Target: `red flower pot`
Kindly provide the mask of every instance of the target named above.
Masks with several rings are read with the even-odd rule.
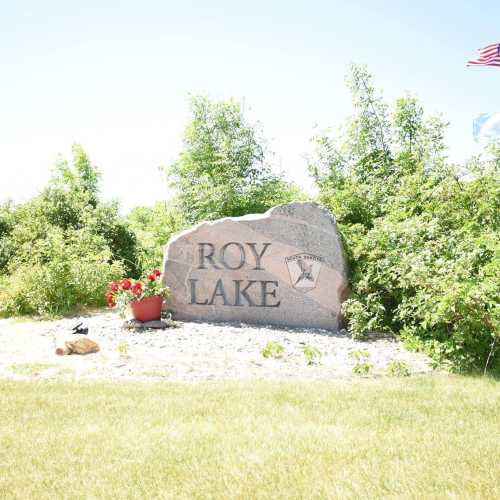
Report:
[[[153,297],[148,297],[141,300],[133,301],[131,303],[132,314],[136,320],[143,322],[152,321],[161,319],[161,314],[163,299],[161,296],[151,296]]]

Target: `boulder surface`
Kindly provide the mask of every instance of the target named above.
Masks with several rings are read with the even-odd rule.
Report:
[[[340,307],[347,294],[348,287],[346,262],[335,219],[331,213],[317,204],[307,202],[276,206],[263,214],[223,219],[202,223],[173,237],[166,247],[164,263],[164,283],[171,288],[171,296],[167,299],[168,309],[173,309],[175,319],[221,322],[238,322],[296,327],[324,328],[335,331],[339,329],[341,322]]]

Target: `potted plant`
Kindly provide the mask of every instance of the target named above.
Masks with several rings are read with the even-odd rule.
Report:
[[[155,269],[140,280],[133,280],[129,278],[125,278],[118,282],[112,282],[109,286],[106,296],[108,306],[112,308],[117,306],[123,316],[129,304],[130,305],[134,319],[142,322],[160,320],[163,301],[169,294],[169,288],[162,285],[161,280],[161,270]]]

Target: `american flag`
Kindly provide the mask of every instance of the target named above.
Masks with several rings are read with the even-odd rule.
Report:
[[[500,67],[500,43],[494,43],[488,45],[484,48],[478,49],[479,53],[478,59],[474,60],[470,60],[467,62],[467,66],[474,65],[493,66]]]

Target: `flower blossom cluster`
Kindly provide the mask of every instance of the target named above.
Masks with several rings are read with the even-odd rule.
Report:
[[[122,297],[128,302],[135,300],[139,300],[148,296],[161,294],[162,288],[158,280],[161,276],[161,272],[159,269],[155,269],[146,276],[146,280],[132,280],[129,278],[124,278],[121,280],[110,283],[110,284],[106,293],[106,301],[109,307],[115,307],[117,304],[117,298]]]

